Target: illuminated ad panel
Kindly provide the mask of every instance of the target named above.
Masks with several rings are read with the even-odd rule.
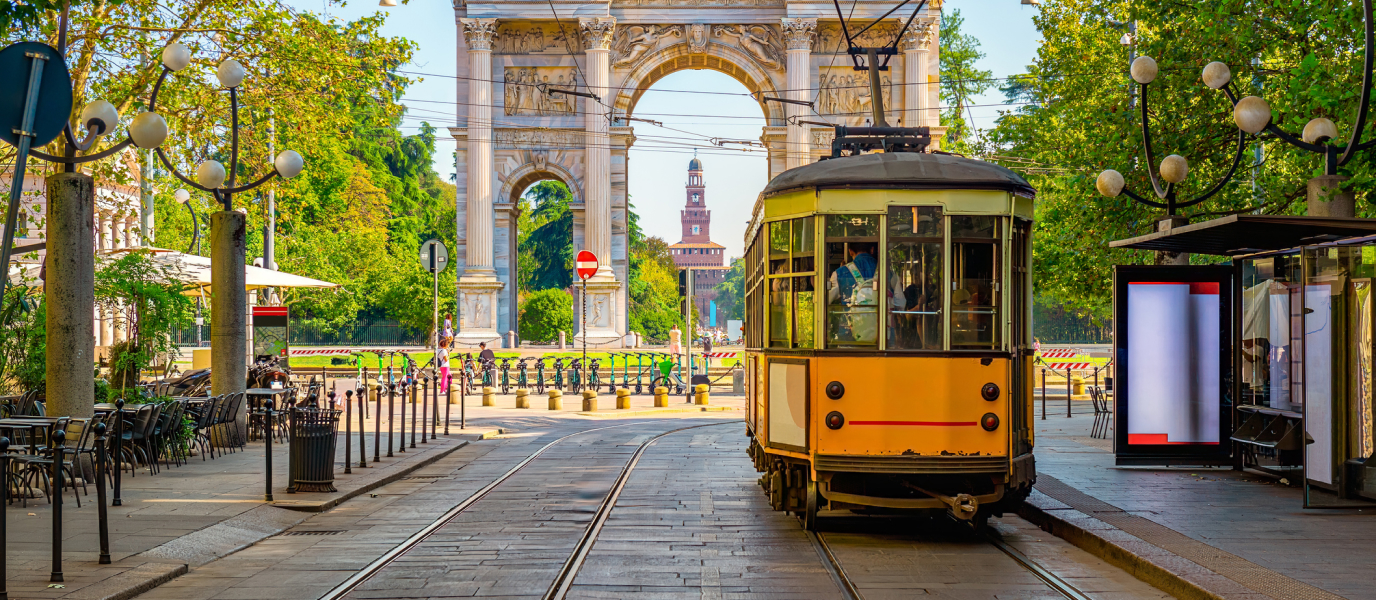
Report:
[[[1231,309],[1231,267],[1203,266],[1120,267],[1115,270],[1115,359],[1116,451],[1122,463],[1141,464],[1159,456],[1165,463],[1186,462],[1191,458],[1207,462],[1228,454],[1228,397]]]

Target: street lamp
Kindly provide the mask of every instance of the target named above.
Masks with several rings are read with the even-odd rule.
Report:
[[[178,179],[191,188],[211,193],[223,209],[210,215],[210,234],[213,240],[211,251],[212,319],[216,325],[211,338],[212,392],[217,395],[243,392],[247,377],[247,361],[245,261],[246,213],[235,210],[232,201],[234,194],[250,191],[277,177],[285,179],[298,175],[304,167],[301,155],[291,150],[282,151],[275,157],[272,170],[255,181],[236,186],[239,162],[239,109],[238,90],[247,75],[243,65],[233,58],[222,61],[216,68],[216,80],[230,94],[230,144],[228,165],[209,158],[198,165],[193,179],[177,169],[160,148],[156,152],[163,165]],[[158,94],[169,75],[190,66],[191,51],[179,42],[166,47],[161,55],[163,68],[153,88],[149,103],[150,111],[156,106]],[[246,427],[246,421],[242,410],[236,427]]]
[[[1184,181],[1189,166],[1183,157],[1172,155],[1163,160],[1159,168],[1160,178],[1167,183],[1162,185],[1152,167],[1154,161],[1147,115],[1146,87],[1156,78],[1157,64],[1152,58],[1144,56],[1132,61],[1131,76],[1142,88],[1141,111],[1144,152],[1155,195],[1164,202],[1149,200],[1127,189],[1121,174],[1111,169],[1103,171],[1096,180],[1096,188],[1103,195],[1113,198],[1123,193],[1143,204],[1166,209],[1169,217],[1174,217],[1177,209],[1200,203],[1217,193],[1232,177],[1241,159],[1246,134],[1257,136],[1265,132],[1296,148],[1324,156],[1324,175],[1308,181],[1308,211],[1311,216],[1355,217],[1354,196],[1339,187],[1350,178],[1338,175],[1337,169],[1351,161],[1357,152],[1376,146],[1376,140],[1362,143],[1373,82],[1373,63],[1376,58],[1376,34],[1374,30],[1372,0],[1363,0],[1364,32],[1365,45],[1362,88],[1355,123],[1347,144],[1340,146],[1330,142],[1340,137],[1337,127],[1330,119],[1320,117],[1309,120],[1299,136],[1284,131],[1273,122],[1271,106],[1260,96],[1238,97],[1231,87],[1232,72],[1225,63],[1215,61],[1206,65],[1201,74],[1206,87],[1222,91],[1233,105],[1233,118],[1238,130],[1235,158],[1227,173],[1204,194],[1186,201],[1176,200],[1174,185]]]

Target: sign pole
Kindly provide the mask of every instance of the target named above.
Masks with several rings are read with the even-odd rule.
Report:
[[[582,282],[582,302],[580,330],[583,336],[582,349],[582,372],[586,373],[590,369],[587,360],[587,339],[588,335],[587,328],[587,280],[594,275],[599,267],[599,261],[595,254],[586,250],[581,250],[575,257],[575,272]]]
[[[587,340],[588,334],[586,325],[587,321],[587,278],[582,278],[582,295],[581,326],[580,328],[583,335],[582,346],[582,370],[580,375],[588,372],[589,366],[587,362]]]

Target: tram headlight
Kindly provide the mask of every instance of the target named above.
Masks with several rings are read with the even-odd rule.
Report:
[[[991,432],[997,429],[999,425],[999,417],[993,413],[986,413],[980,420],[982,428]]]
[[[826,386],[825,391],[827,397],[833,400],[838,400],[844,396],[845,390],[844,385],[838,381],[832,381]]]
[[[829,429],[838,430],[845,424],[845,417],[838,411],[832,411],[826,415],[825,420],[826,425]]]
[[[1000,394],[1000,388],[994,383],[990,382],[981,387],[981,396],[987,401],[994,401],[998,399]]]

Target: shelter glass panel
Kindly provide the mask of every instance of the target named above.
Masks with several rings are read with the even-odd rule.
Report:
[[[1302,327],[1300,298],[1301,263],[1297,254],[1245,260],[1242,264],[1242,289],[1240,403],[1296,412],[1301,410],[1303,396],[1299,392],[1298,381],[1292,381],[1292,373],[1299,375],[1300,359],[1294,330]]]
[[[952,280],[950,325],[951,329],[951,348],[956,349],[997,349],[1000,343],[999,294],[999,216],[952,216],[951,221]]]
[[[888,275],[888,348],[898,350],[939,350],[943,348],[942,297],[944,286],[944,230],[941,207],[896,207],[889,208],[887,226],[887,250],[885,254],[885,271]]]
[[[827,215],[825,231],[827,286],[826,316],[827,342],[828,347],[875,347],[878,339],[879,309],[878,247],[880,222],[880,215]]]

